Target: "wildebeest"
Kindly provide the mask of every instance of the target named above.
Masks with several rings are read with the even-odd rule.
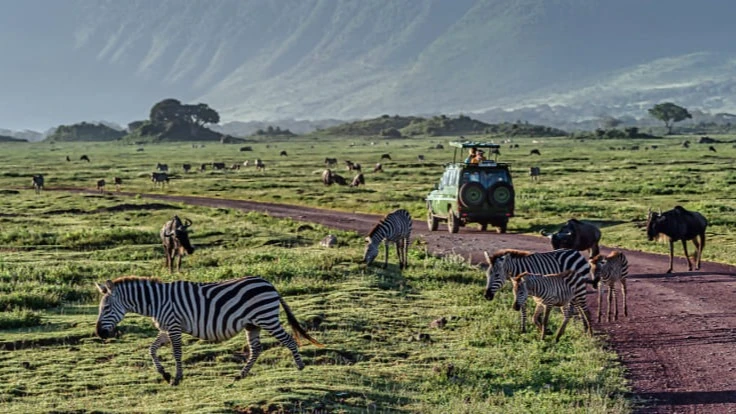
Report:
[[[200,167],[200,171],[202,172],[206,171],[207,164],[206,163],[202,163]]]
[[[90,160],[88,156],[87,155],[83,155],[80,157],[80,161],[85,161],[90,162]]]
[[[330,158],[326,157],[324,163],[326,167],[335,167],[337,164],[337,158]]]
[[[191,220],[187,219],[182,223],[178,216],[174,216],[172,219],[165,223],[160,232],[160,235],[166,257],[166,263],[170,272],[173,271],[174,259],[178,257],[176,269],[179,272],[184,253],[191,254],[195,251],[189,240],[188,232],[189,228],[192,224]]]
[[[362,173],[358,173],[353,179],[350,185],[352,187],[357,187],[362,184],[363,185],[365,185],[365,181],[364,177]]]
[[[381,160],[388,159],[386,160],[391,160],[391,158],[390,154],[386,153],[385,153],[381,155]]]
[[[595,225],[577,220],[573,218],[567,221],[557,233],[548,233],[542,230],[542,234],[550,239],[553,249],[589,250],[591,258],[599,254],[599,244],[601,236],[601,232]]]
[[[44,178],[42,174],[37,174],[39,175],[34,175],[32,178],[32,184],[36,194],[39,194],[42,189],[43,189],[44,185]]]
[[[97,190],[100,192],[104,192],[104,188],[106,183],[104,179],[101,179],[97,181]]]
[[[541,156],[541,154],[539,150],[535,148],[535,149],[530,150],[530,155],[536,155],[534,154]]]
[[[376,172],[383,172],[382,165],[381,163],[376,163],[373,170],[374,174]]]
[[[183,164],[182,167],[184,172],[187,173],[191,170],[191,164],[190,164],[186,163],[188,164]]]
[[[716,152],[717,152],[715,147],[713,146],[709,146],[709,151]]]
[[[425,159],[424,155],[420,154],[418,155],[417,156],[417,161],[420,162],[424,162],[425,160]]]
[[[344,186],[348,184],[344,177],[334,173],[331,174],[331,179],[333,183]]]
[[[114,183],[117,191],[119,192],[121,189],[122,182],[122,178],[120,177],[114,177]]]
[[[322,174],[322,180],[323,184],[329,186],[333,183],[332,178],[332,173],[330,169],[325,169]]]
[[[240,147],[239,151],[242,152],[252,151],[252,147],[250,146],[243,146],[245,147]]]
[[[540,167],[530,167],[529,175],[532,180],[539,180],[540,171]]]
[[[647,236],[650,241],[656,238],[669,240],[669,267],[666,273],[671,273],[673,266],[673,250],[674,242],[680,240],[682,243],[685,257],[688,262],[688,270],[693,271],[691,260],[688,255],[686,241],[692,240],[696,248],[696,270],[700,270],[702,251],[705,245],[705,233],[708,223],[702,214],[693,211],[689,211],[681,206],[676,206],[671,210],[661,213],[652,212],[650,207],[648,213],[646,226]]]
[[[237,163],[235,163],[231,165],[230,169],[233,170],[239,170],[241,168],[241,164]]]
[[[167,164],[157,163],[156,165],[156,169],[161,172],[168,172],[168,166]]]
[[[689,148],[690,142],[687,140],[686,140],[682,143],[682,147],[687,148]]]
[[[224,170],[225,168],[225,163],[223,162],[213,162],[212,165],[213,169],[218,170]]]
[[[436,144],[434,148],[437,149],[444,149],[444,146],[441,144]]]
[[[71,161],[69,156],[66,156],[66,161],[69,162]]]
[[[283,150],[280,152],[280,156],[288,156],[287,151]]]
[[[159,183],[163,186],[162,187],[169,182],[169,177],[167,173],[163,172],[152,172],[151,175],[151,180],[154,185],[154,186]]]

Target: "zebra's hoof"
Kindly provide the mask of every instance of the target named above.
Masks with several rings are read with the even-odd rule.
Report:
[[[177,377],[171,382],[171,386],[178,386],[180,383],[182,379],[181,377]]]
[[[165,372],[161,372],[161,376],[162,375],[164,379],[167,383],[171,381],[171,375],[167,372],[163,371]]]

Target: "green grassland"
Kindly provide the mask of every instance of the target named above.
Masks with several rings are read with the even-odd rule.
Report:
[[[37,196],[29,186],[31,174],[44,173],[47,189],[69,186],[93,188],[99,178],[123,177],[123,190],[271,201],[382,214],[398,207],[408,208],[416,218],[425,217],[424,198],[442,173],[442,165],[452,158],[452,150],[428,149],[449,139],[382,140],[369,138],[340,140],[302,137],[288,142],[252,142],[253,152],[238,152],[239,146],[211,144],[195,149],[191,143],[137,146],[118,144],[5,144],[0,147],[0,342],[0,402],[4,412],[259,412],[267,410],[289,412],[630,412],[622,367],[600,338],[583,337],[580,324],[573,322],[559,344],[539,340],[537,333],[520,334],[518,314],[510,310],[511,294],[507,287],[493,303],[483,300],[484,273],[457,257],[431,258],[418,246],[410,250],[409,269],[362,267],[362,235],[252,213],[181,205],[106,194],[88,195],[48,190]],[[647,242],[640,226],[648,207],[668,209],[677,204],[702,212],[711,222],[704,259],[732,263],[734,200],[727,188],[736,181],[731,143],[717,145],[717,154],[698,144],[684,150],[676,137],[644,142],[515,139],[518,150],[503,144],[501,160],[512,162],[517,194],[517,216],[510,222],[509,231],[537,233],[541,227],[558,225],[571,216],[598,221],[603,226],[604,244],[665,253],[665,246]],[[122,337],[104,343],[92,336],[98,294],[92,283],[124,275],[156,276],[166,280],[214,281],[255,274],[272,281],[313,335],[326,346],[300,348],[307,367],[298,372],[288,351],[266,335],[263,353],[248,378],[236,383],[232,379],[243,364],[244,335],[218,345],[185,338],[183,383],[175,388],[161,382],[147,354],[156,330],[148,319],[131,315],[121,323]],[[184,259],[183,273],[171,275],[164,270],[158,230],[174,213],[194,221],[192,240],[199,250]],[[324,157],[337,157],[344,175],[343,159],[363,164],[367,187],[324,187],[320,181]],[[268,167],[264,173],[252,169],[182,173],[181,163],[240,162],[262,158]],[[168,189],[154,189],[147,177],[158,161],[168,163],[174,176]],[[321,249],[317,242],[330,231],[340,240],[337,249]],[[392,154],[382,173],[369,172],[382,153]],[[530,165],[542,167],[540,183],[531,182],[525,173]],[[443,329],[429,327],[429,322],[443,316],[449,321]],[[159,352],[169,370],[173,363],[169,349]],[[641,150],[608,150],[638,144]],[[528,156],[530,148],[538,148],[543,156]],[[78,162],[81,153],[93,162]],[[557,311],[551,323],[561,322]]]

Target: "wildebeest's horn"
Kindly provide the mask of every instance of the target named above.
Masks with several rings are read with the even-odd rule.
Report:
[[[484,251],[484,255],[489,265],[490,263],[491,265],[491,259],[487,251]]]
[[[552,237],[553,233],[550,233],[546,232],[543,228],[540,232],[540,234],[546,237]]]
[[[188,227],[192,225],[192,221],[187,218],[185,218],[184,223],[184,227]]]

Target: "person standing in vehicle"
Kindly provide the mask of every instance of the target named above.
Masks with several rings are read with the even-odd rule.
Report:
[[[468,156],[465,160],[464,162],[467,164],[472,163],[472,162],[475,158],[477,150],[477,148],[475,147],[471,147],[469,151],[469,155]]]

